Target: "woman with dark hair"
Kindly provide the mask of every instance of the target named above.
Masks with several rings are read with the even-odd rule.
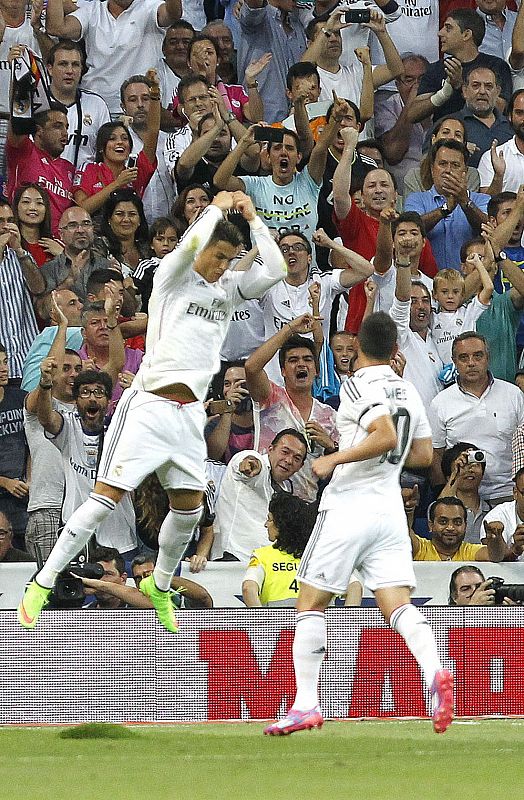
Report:
[[[126,188],[112,192],[104,206],[100,232],[106,243],[110,254],[116,258],[121,264],[125,278],[137,267],[140,260],[146,257],[149,252],[149,233],[141,199],[132,189]]]
[[[213,198],[212,192],[201,184],[194,183],[187,186],[178,196],[171,210],[171,216],[173,217],[179,236],[181,236],[202,210],[210,204]]]
[[[160,99],[158,79],[154,70],[149,70],[147,74],[147,82],[150,87],[151,106],[147,119],[147,126],[143,135],[143,148],[137,155],[130,158],[133,146],[130,134],[123,122],[109,122],[102,125],[98,131],[96,141],[96,163],[85,163],[75,176],[74,201],[91,214],[100,210],[107,201],[112,192],[127,187],[133,188],[141,198],[157,166],[156,152],[160,123]]]
[[[270,499],[267,520],[265,526],[268,532],[268,537],[272,544],[254,550],[242,584],[243,599],[247,607],[274,606],[294,606],[298,595],[298,584],[296,580],[296,574],[301,558],[315,522],[317,508],[315,504],[310,504],[291,494],[284,492],[279,492]]]
[[[47,191],[36,183],[26,183],[16,189],[13,200],[13,211],[16,223],[20,231],[22,247],[30,253],[39,267],[62,252],[65,247],[52,237],[51,228],[51,209]]]
[[[444,139],[455,140],[467,146],[465,125],[463,120],[451,116],[439,119],[435,125],[430,137],[427,141],[428,149],[418,168],[410,169],[404,178],[404,197],[406,198],[410,193],[429,190],[433,183],[431,172],[431,147],[436,141]],[[467,167],[467,188],[471,191],[479,192],[480,184],[480,178],[477,168]]]

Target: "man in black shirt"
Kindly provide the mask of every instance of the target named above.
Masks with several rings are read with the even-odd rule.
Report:
[[[27,451],[23,420],[23,408],[26,392],[14,386],[8,386],[9,374],[5,346],[0,343],[0,516],[5,515],[11,520],[10,529],[15,534],[17,543],[23,545],[27,518],[27,506],[29,487],[25,479]]]

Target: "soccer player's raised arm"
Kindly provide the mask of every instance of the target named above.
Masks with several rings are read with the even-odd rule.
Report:
[[[219,192],[210,205],[206,207],[184,233],[175,249],[163,258],[155,274],[154,285],[158,288],[164,281],[168,283],[181,277],[192,269],[195,258],[208,243],[218,222],[223,218],[223,212],[232,208],[233,202],[232,192]]]
[[[287,268],[285,260],[278,246],[274,240],[268,228],[257,214],[251,198],[242,192],[238,191],[233,193],[234,208],[240,212],[249,225],[253,243],[257,248],[261,260],[254,262],[250,269],[244,272],[239,276],[238,289],[242,300],[260,297],[272,286],[285,277],[287,273]]]

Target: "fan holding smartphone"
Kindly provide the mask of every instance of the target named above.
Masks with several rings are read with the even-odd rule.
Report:
[[[309,23],[308,28],[310,43],[301,60],[314,63],[318,68],[321,89],[319,100],[330,100],[334,90],[338,96],[351,101],[360,107],[362,122],[369,120],[373,114],[373,91],[403,72],[403,64],[399,54],[386,29],[385,17],[378,9],[337,7],[326,19],[318,18]],[[357,28],[373,32],[383,52],[385,63],[372,67],[366,45],[351,50],[352,59],[349,64],[344,63],[343,32]]]

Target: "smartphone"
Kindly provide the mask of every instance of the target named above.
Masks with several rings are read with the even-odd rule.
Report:
[[[212,400],[209,404],[206,410],[207,415],[210,416],[227,413],[233,411],[233,403],[229,400]]]
[[[284,135],[285,131],[284,128],[277,128],[262,126],[256,126],[254,132],[254,140],[258,142],[270,142],[279,143],[283,142]]]
[[[132,155],[130,155],[127,161],[126,168],[131,169],[138,167],[137,166],[138,156]]]
[[[345,23],[370,23],[370,9],[366,8],[359,9],[351,9],[345,12]]]

